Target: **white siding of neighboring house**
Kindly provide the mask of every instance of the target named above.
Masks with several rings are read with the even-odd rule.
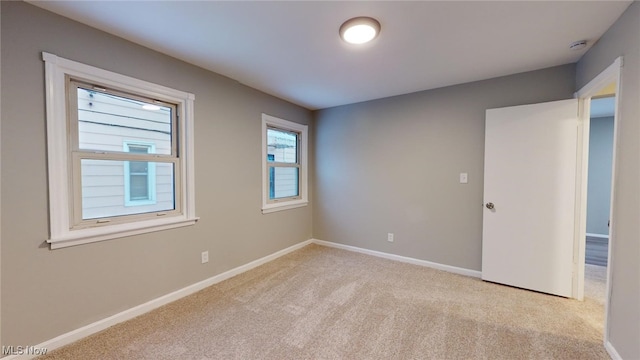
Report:
[[[128,151],[126,143],[145,145],[154,149],[156,154],[171,154],[171,118],[168,110],[152,111],[143,109],[139,103],[119,99],[97,92],[78,91],[79,126],[79,148],[101,151]],[[151,197],[153,201],[143,201],[144,205],[134,205],[135,201],[126,204],[125,193],[125,177],[126,161],[82,160],[82,189],[83,215],[84,219],[168,210],[174,208],[173,183],[173,164],[156,162],[148,168],[152,170],[155,166],[155,176],[150,179]]]

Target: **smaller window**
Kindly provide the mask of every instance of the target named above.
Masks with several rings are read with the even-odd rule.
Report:
[[[308,205],[307,192],[307,126],[262,114],[262,129],[263,147],[262,151],[263,177],[263,201],[262,212],[266,213]]]

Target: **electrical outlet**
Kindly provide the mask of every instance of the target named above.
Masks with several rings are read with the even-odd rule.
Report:
[[[201,253],[201,263],[203,264],[208,262],[209,260],[209,256],[208,251],[205,251]]]
[[[387,241],[390,242],[394,242],[394,234],[392,233],[388,233],[388,236]]]
[[[460,173],[459,176],[459,183],[463,184],[467,184],[468,182],[468,173]]]

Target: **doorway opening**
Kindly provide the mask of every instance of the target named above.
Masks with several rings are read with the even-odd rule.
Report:
[[[607,86],[597,95],[592,97],[590,102],[589,127],[589,146],[587,192],[587,204],[585,262],[585,275],[584,296],[604,305],[606,293],[606,269],[608,264],[611,193],[611,185],[613,162],[613,153],[615,102],[615,82]]]
[[[608,324],[611,289],[611,269],[616,265],[612,256],[611,246],[615,241],[615,220],[612,215],[615,199],[616,153],[618,134],[618,105],[620,97],[620,76],[623,60],[620,56],[608,67],[575,94],[580,103],[579,146],[576,199],[576,212],[574,250],[574,297],[581,300],[594,298],[604,302],[604,316],[603,333],[605,348],[608,344],[609,332]],[[609,150],[605,151],[596,149],[603,141]],[[611,158],[609,163],[598,158]],[[590,167],[595,168],[593,173],[590,177]],[[593,156],[589,155],[593,144]],[[602,122],[597,122],[603,118],[609,118]],[[597,248],[592,245],[599,241]],[[587,233],[591,240],[587,243]],[[587,245],[591,248],[587,255]],[[590,264],[598,261],[600,265]],[[605,218],[607,227],[603,227]],[[593,209],[588,209],[590,202]],[[599,136],[603,139],[594,139]]]

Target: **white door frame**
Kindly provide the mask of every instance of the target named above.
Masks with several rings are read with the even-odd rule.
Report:
[[[610,215],[610,224],[608,248],[607,277],[605,299],[604,334],[604,344],[608,344],[609,332],[608,322],[609,314],[609,307],[611,292],[611,270],[614,265],[612,256],[611,245],[615,240],[615,220],[613,213],[615,198],[615,181],[617,172],[616,157],[619,134],[618,127],[620,116],[619,107],[621,95],[621,69],[623,65],[623,57],[618,57],[612,64],[573,95],[579,100],[578,155],[578,159],[576,193],[576,227],[574,243],[574,274],[573,291],[575,299],[584,300],[584,280],[586,241],[586,214],[589,144],[590,104],[591,98],[606,86],[615,81],[616,85],[614,119],[614,131],[613,148]]]

